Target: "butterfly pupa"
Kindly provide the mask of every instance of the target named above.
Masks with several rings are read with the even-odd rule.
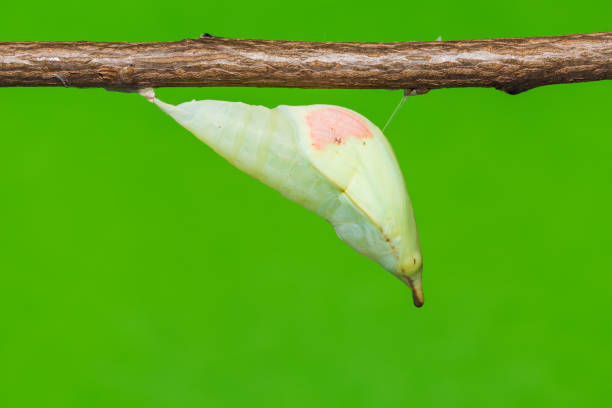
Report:
[[[241,103],[211,100],[191,101],[174,106],[158,100],[151,88],[140,93],[235,166],[248,174],[280,192],[285,197],[320,215],[331,223],[340,239],[360,253],[373,260],[411,287],[415,306],[420,307],[424,302],[422,287],[422,260],[417,229],[412,207],[401,171],[391,146],[378,127],[359,114],[347,108],[329,105],[292,106],[281,105],[273,109]]]

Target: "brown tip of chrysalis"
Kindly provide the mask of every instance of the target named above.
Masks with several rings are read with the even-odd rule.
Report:
[[[419,270],[417,274],[413,276],[401,276],[401,280],[407,284],[410,288],[412,292],[414,305],[419,308],[424,305],[424,296],[422,286],[422,279],[421,270]]]
[[[415,306],[419,308],[423,306],[424,304],[424,296],[423,292],[422,287],[418,286],[420,287],[411,286],[411,288],[413,296],[413,301]]]

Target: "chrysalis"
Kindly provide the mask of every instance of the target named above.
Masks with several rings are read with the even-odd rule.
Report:
[[[374,260],[411,287],[415,305],[420,308],[424,301],[421,282],[422,262],[418,235],[412,207],[400,169],[390,144],[379,129],[367,119],[354,111],[338,106],[325,105],[289,106],[282,105],[273,109],[236,102],[208,100],[187,102],[176,106],[165,103],[156,98],[152,89],[146,89],[140,93],[155,104],[215,151],[241,170],[279,191],[285,197],[315,212],[330,222],[341,239],[360,253]]]

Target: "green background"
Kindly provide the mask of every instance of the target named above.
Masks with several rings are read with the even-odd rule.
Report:
[[[426,306],[414,309],[408,287],[338,240],[329,224],[234,168],[140,96],[99,90],[0,88],[0,407],[476,407],[609,406],[612,324],[611,103],[612,81],[543,87],[514,97],[491,89],[440,90],[409,99],[386,132],[398,156],[414,204],[423,247]],[[311,2],[191,1],[135,3],[111,0],[103,2],[9,2],[2,5],[0,40],[56,40],[161,41],[196,37],[205,32],[227,37],[329,41],[396,41],[550,35],[609,30],[612,5],[609,1],[540,3],[532,1],[471,2]],[[215,88],[157,90],[160,98],[173,103],[194,99],[221,99],[269,106],[323,103],[350,107],[381,126],[402,96],[400,91]]]

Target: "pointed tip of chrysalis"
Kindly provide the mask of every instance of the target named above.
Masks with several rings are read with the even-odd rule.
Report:
[[[414,305],[418,308],[422,307],[424,304],[424,296],[422,288],[419,283],[419,286],[413,285],[411,285],[412,295],[413,293],[413,299]]]
[[[156,97],[155,92],[153,88],[143,88],[138,91],[140,95],[147,99],[150,102],[154,104],[160,108],[160,109],[174,118],[178,121],[184,119],[185,113],[182,109],[174,105],[168,104],[162,101]]]
[[[415,275],[409,276],[403,276],[399,278],[409,286],[412,292],[414,305],[418,308],[423,306],[425,301],[424,296],[422,285],[422,268]]]
[[[156,99],[154,89],[152,88],[143,88],[138,91],[139,94],[145,98],[150,102],[154,103],[155,99]]]

